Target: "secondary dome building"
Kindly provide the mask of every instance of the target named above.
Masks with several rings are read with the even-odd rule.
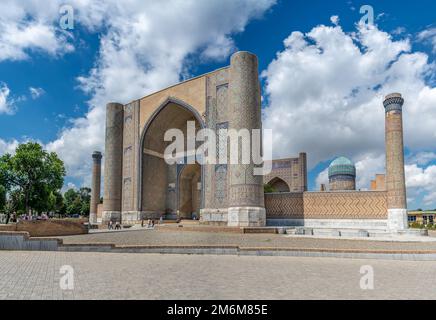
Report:
[[[356,190],[356,169],[354,164],[348,158],[344,157],[339,157],[333,161],[330,165],[328,170],[329,180],[329,187],[330,191]]]

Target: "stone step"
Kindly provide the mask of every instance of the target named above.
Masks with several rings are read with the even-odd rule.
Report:
[[[258,234],[259,233],[270,234],[274,234],[278,233],[278,232],[277,228],[265,227],[242,227],[242,233],[254,233]]]
[[[367,230],[357,229],[344,229],[322,228],[312,228],[300,227],[296,227],[293,234],[300,235],[324,236],[329,237],[369,237],[371,233]]]

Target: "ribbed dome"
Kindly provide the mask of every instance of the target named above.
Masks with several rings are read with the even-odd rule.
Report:
[[[333,161],[330,165],[328,170],[329,176],[329,178],[336,175],[349,175],[355,177],[356,175],[356,169],[353,163],[348,158],[344,157],[339,157]]]

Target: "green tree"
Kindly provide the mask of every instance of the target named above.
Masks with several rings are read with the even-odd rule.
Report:
[[[67,215],[78,213],[79,212],[75,211],[79,209],[75,206],[75,200],[77,199],[78,195],[76,190],[74,189],[69,189],[64,193],[64,197],[65,211]]]
[[[0,212],[4,212],[6,204],[6,188],[2,185],[0,183]]]
[[[0,158],[0,176],[6,185],[10,186],[15,194],[14,201],[14,206],[20,207],[24,206],[24,212],[28,214],[34,209],[39,212],[44,211],[48,211],[50,194],[57,191],[62,187],[66,173],[64,165],[55,153],[50,153],[44,150],[40,144],[31,142],[25,144],[21,144],[17,147],[15,155],[6,154]]]
[[[63,215],[65,214],[65,210],[64,199],[61,193],[59,192],[51,192],[48,197],[48,211],[52,213],[57,213],[55,214]]]
[[[273,187],[268,184],[264,184],[264,193],[273,193],[277,191],[273,188]]]
[[[79,190],[79,191],[82,203],[80,211],[81,215],[83,215],[85,216],[89,214],[90,208],[91,193],[91,189],[86,187],[84,187]]]
[[[4,212],[6,204],[7,194],[8,191],[10,187],[8,183],[7,175],[6,166],[1,160],[3,157],[0,160],[0,212]]]
[[[89,214],[90,206],[90,201],[91,195],[90,197],[91,189],[89,188],[81,188],[80,190],[70,189],[64,194],[64,199],[66,214],[70,215],[74,214],[87,215]]]

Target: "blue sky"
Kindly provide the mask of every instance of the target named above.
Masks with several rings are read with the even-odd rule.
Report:
[[[68,169],[67,184],[78,186],[89,184],[90,154],[95,148],[103,151],[104,103],[110,100],[126,102],[187,77],[195,76],[227,65],[229,57],[234,50],[249,50],[258,56],[263,88],[265,116],[264,124],[277,127],[276,157],[294,156],[301,150],[309,153],[309,186],[313,191],[325,178],[325,169],[335,156],[343,155],[349,157],[357,164],[362,176],[358,183],[361,188],[367,187],[372,174],[384,171],[381,95],[391,89],[406,91],[406,100],[416,104],[423,99],[428,117],[420,118],[414,112],[415,105],[411,105],[405,128],[409,207],[436,208],[436,132],[428,118],[436,115],[434,65],[436,50],[436,2],[422,0],[412,1],[291,1],[228,1],[224,10],[222,1],[204,1],[200,7],[191,1],[167,3],[175,12],[163,14],[159,4],[133,0],[130,8],[121,8],[112,1],[95,1],[69,2],[75,11],[75,29],[67,32],[59,29],[59,8],[63,3],[57,1],[41,6],[41,1],[21,1],[5,0],[0,6],[0,11],[5,13],[0,18],[0,83],[4,99],[3,113],[0,100],[0,153],[10,151],[17,143],[30,139],[40,141],[64,159]],[[371,81],[364,72],[354,77],[349,75],[340,58],[329,61],[328,51],[341,56],[340,49],[328,49],[334,39],[337,45],[358,37],[349,48],[351,61],[356,61],[356,73],[365,63],[375,76]],[[374,9],[376,30],[366,33],[355,26],[363,16],[358,12],[362,5],[371,5]],[[315,121],[320,108],[327,108],[319,100],[330,101],[328,115],[339,114],[333,119]],[[306,128],[295,133],[284,125],[275,126],[276,117],[288,122],[287,126],[296,121]],[[314,83],[313,90],[292,93],[291,89],[300,83]],[[349,90],[345,80],[352,83],[357,97],[337,100]],[[174,22],[184,10],[191,12],[190,20]],[[112,79],[123,70],[127,73],[119,82]],[[38,88],[39,96],[33,98],[29,88]],[[303,123],[314,117],[313,130]],[[353,114],[366,114],[362,118],[363,125]],[[374,121],[374,131],[367,123]],[[314,53],[311,45],[321,50]],[[98,138],[90,139],[89,134],[95,134]],[[310,107],[310,98],[317,102]]]

